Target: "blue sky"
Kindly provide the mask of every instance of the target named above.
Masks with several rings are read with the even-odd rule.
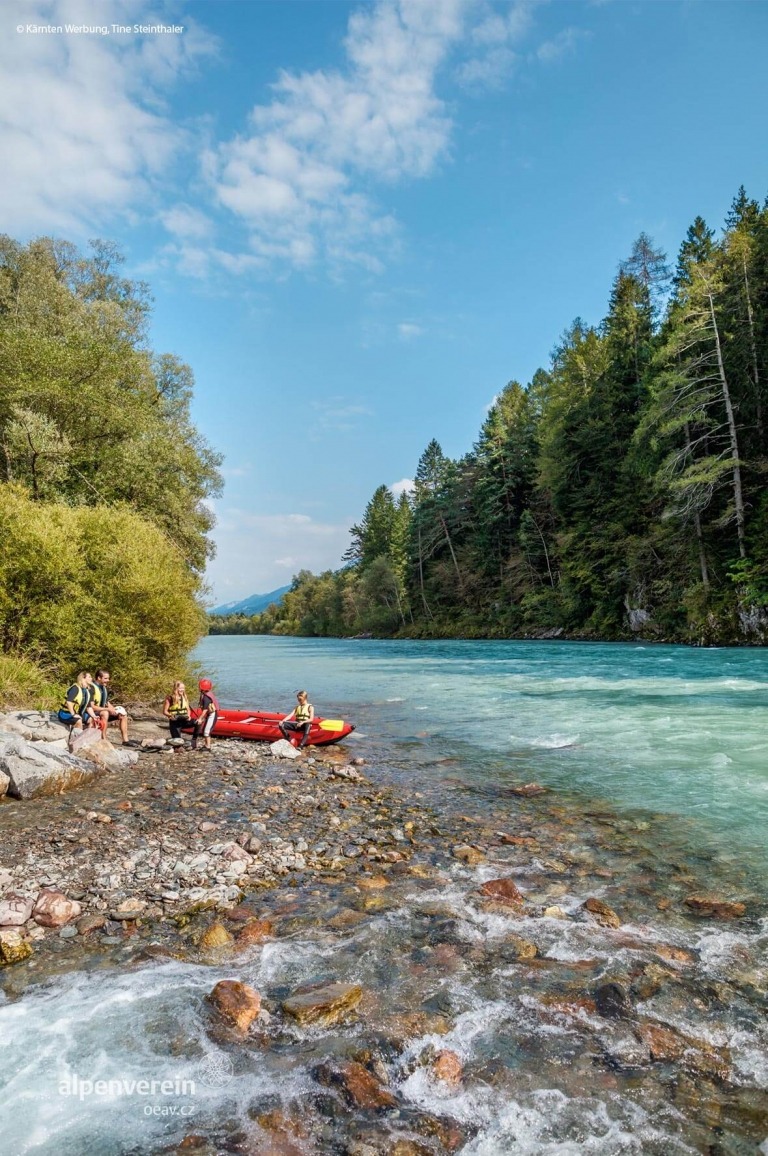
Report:
[[[403,484],[432,436],[454,457],[471,447],[493,396],[512,378],[527,381],[575,315],[599,322],[618,263],[643,229],[673,256],[696,213],[718,228],[740,183],[761,200],[768,192],[765,62],[768,4],[757,2],[553,2],[482,0],[277,1],[7,0],[0,9],[0,154],[5,172],[0,193],[0,227],[20,239],[49,233],[83,243],[93,235],[114,238],[125,250],[128,274],[148,279],[155,297],[153,344],[190,362],[196,375],[195,420],[225,459],[226,493],[216,504],[218,553],[208,572],[214,601],[220,603],[284,585],[299,568],[335,568],[368,498],[379,483]],[[133,32],[140,23],[183,26],[183,32]],[[81,31],[46,31],[71,24]]]

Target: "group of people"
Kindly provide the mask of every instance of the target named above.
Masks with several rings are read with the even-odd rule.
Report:
[[[203,738],[203,751],[211,752],[211,734],[215,725],[219,708],[218,700],[213,692],[213,685],[210,679],[204,678],[199,681],[200,698],[198,705],[198,713],[193,720],[184,682],[180,680],[175,681],[172,692],[166,696],[163,706],[163,714],[169,721],[171,736],[171,744],[179,750],[183,747],[182,731],[194,723],[191,746],[193,750],[198,749],[198,739]]]
[[[72,685],[67,691],[58,713],[58,719],[70,726],[70,742],[77,733],[90,726],[98,727],[105,733],[110,721],[119,724],[121,738],[124,743],[128,743],[128,715],[124,707],[116,705],[110,701],[109,687],[111,676],[108,670],[98,669],[94,678],[90,672],[81,671]]]
[[[123,744],[128,742],[128,717],[126,709],[111,702],[109,694],[110,674],[109,670],[99,669],[94,677],[88,672],[82,671],[67,691],[58,714],[59,720],[70,727],[70,747],[75,736],[88,727],[100,727],[104,734],[110,722],[118,723]],[[163,715],[168,719],[172,745],[179,750],[184,746],[183,731],[192,728],[191,748],[195,751],[201,738],[203,751],[211,751],[211,736],[219,713],[219,706],[210,678],[201,678],[198,684],[200,695],[197,710],[193,716],[184,681],[177,680],[163,703]],[[300,749],[307,745],[315,711],[305,690],[297,691],[297,705],[278,725],[283,737],[290,741],[290,734],[301,734]]]

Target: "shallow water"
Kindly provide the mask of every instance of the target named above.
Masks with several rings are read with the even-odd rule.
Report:
[[[438,792],[447,774],[492,797],[512,782],[533,779],[549,786],[633,810],[641,808],[694,818],[690,837],[702,839],[725,859],[736,859],[759,880],[768,868],[768,651],[761,649],[715,649],[560,642],[417,642],[213,636],[204,640],[194,655],[215,679],[223,704],[289,709],[297,689],[306,686],[319,715],[348,717],[358,725],[357,745],[382,753],[409,778],[416,773]],[[444,766],[434,760],[453,756],[460,761]]]

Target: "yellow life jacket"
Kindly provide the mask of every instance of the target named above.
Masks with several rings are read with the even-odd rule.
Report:
[[[106,707],[108,703],[108,689],[95,681],[91,688],[93,705],[98,708]]]
[[[189,713],[189,702],[186,695],[179,696],[171,696],[171,699],[168,710],[169,715],[175,716]]]
[[[304,704],[299,704],[295,709],[294,718],[297,723],[305,723],[311,720],[311,708],[309,703]]]
[[[77,693],[74,700],[65,698],[62,703],[61,709],[74,714],[80,713],[82,709],[88,703],[88,690],[75,684]]]

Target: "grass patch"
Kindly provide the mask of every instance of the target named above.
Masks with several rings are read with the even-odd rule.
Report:
[[[0,654],[0,709],[4,710],[30,708],[43,709],[56,709],[62,696],[61,687],[44,668],[27,658]]]

